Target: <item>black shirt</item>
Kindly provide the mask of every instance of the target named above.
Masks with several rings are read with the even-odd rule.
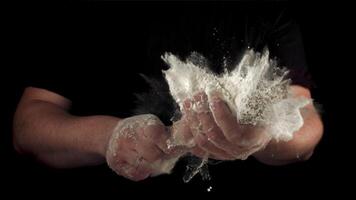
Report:
[[[199,52],[210,60],[212,70],[218,73],[222,70],[222,62],[225,56],[232,64],[238,62],[243,52],[248,46],[260,51],[265,47],[269,48],[272,57],[276,57],[280,65],[288,67],[290,71],[290,77],[294,83],[308,87],[309,83],[301,33],[298,26],[298,18],[299,8],[279,3],[163,3],[91,3],[78,5],[41,7],[32,6],[16,18],[12,38],[12,51],[16,53],[11,64],[14,68],[14,79],[9,82],[20,87],[21,92],[26,86],[33,86],[53,91],[73,101],[71,112],[77,115],[91,115],[100,114],[124,117],[132,115],[135,108],[140,107],[139,113],[150,112],[159,115],[166,123],[168,118],[162,112],[161,103],[164,99],[151,95],[149,85],[139,74],[157,78],[163,89],[167,89],[160,70],[168,68],[159,57],[165,52],[171,52],[184,58],[193,51]],[[15,155],[13,165],[7,166],[10,186],[27,190],[23,194],[51,191],[56,194],[62,191],[66,194],[71,191],[82,194],[100,193],[125,194],[159,194],[163,191],[175,193],[180,190],[184,193],[205,192],[208,187],[197,178],[193,179],[191,184],[183,184],[181,180],[186,165],[180,165],[172,175],[153,178],[139,183],[134,183],[114,174],[107,166],[65,170],[58,170],[47,168],[28,158]],[[276,185],[287,187],[294,182],[292,189],[299,187],[299,183],[305,184],[305,178],[314,179],[313,173],[320,168],[299,170],[298,165],[282,168],[271,168],[249,159],[243,162],[237,161],[210,167],[213,179],[213,191],[234,191],[238,188],[246,194],[250,194],[248,190],[255,192],[253,185],[265,178],[263,186],[268,185],[272,179],[281,182]],[[135,93],[143,94],[138,106]],[[14,102],[21,99],[19,91]],[[235,184],[225,184],[233,180]],[[10,133],[7,141],[11,141]],[[162,108],[172,108],[168,105]],[[7,120],[11,124],[10,116]]]
[[[285,5],[271,3],[267,4],[210,3],[204,5],[197,3],[163,3],[151,4],[121,3],[108,5],[104,4],[90,4],[84,7],[67,8],[62,10],[49,10],[44,14],[31,16],[24,25],[23,42],[20,46],[23,51],[21,57],[25,70],[23,74],[23,86],[31,86],[43,88],[52,91],[72,100],[73,104],[71,112],[78,115],[84,115],[103,114],[124,117],[131,115],[133,110],[137,107],[135,93],[147,92],[149,87],[139,74],[144,74],[150,77],[162,78],[161,70],[168,68],[160,58],[165,52],[171,52],[178,55],[183,59],[193,51],[199,52],[209,60],[211,68],[217,73],[221,72],[223,59],[227,58],[231,66],[239,61],[242,54],[247,47],[253,48],[259,51],[266,47],[270,49],[271,57],[276,57],[280,65],[288,67],[290,71],[290,77],[295,84],[308,86],[308,81],[306,75],[306,64],[301,36],[294,9]],[[141,106],[141,111],[145,109],[152,110],[152,105]]]

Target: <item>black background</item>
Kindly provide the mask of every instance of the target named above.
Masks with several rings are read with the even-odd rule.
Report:
[[[129,181],[117,176],[104,166],[65,170],[51,169],[38,164],[31,159],[18,156],[12,149],[11,140],[11,126],[13,113],[28,78],[33,77],[44,79],[42,74],[57,73],[63,75],[63,85],[75,81],[80,83],[79,72],[86,70],[98,71],[98,80],[106,80],[105,75],[97,69],[89,66],[99,65],[110,73],[117,73],[115,67],[119,66],[119,71],[134,75],[137,71],[121,65],[143,65],[144,61],[137,59],[134,55],[147,50],[138,48],[144,41],[144,35],[140,35],[140,29],[149,27],[135,27],[136,22],[144,20],[150,15],[161,16],[179,14],[180,10],[192,6],[196,9],[203,9],[210,6],[223,5],[227,7],[239,6],[237,3],[158,3],[139,2],[131,3],[105,2],[47,3],[15,3],[6,7],[3,32],[4,50],[1,74],[2,103],[1,108],[1,172],[1,190],[16,196],[46,197],[48,193],[57,196],[70,197],[74,194],[82,196],[105,195],[120,198],[124,195],[155,197],[159,198],[198,195],[213,197],[217,195],[232,195],[237,198],[249,196],[272,196],[281,197],[285,195],[306,197],[312,194],[319,195],[330,193],[345,195],[349,190],[348,186],[352,184],[354,173],[350,171],[354,159],[352,142],[354,130],[349,128],[352,123],[352,99],[348,95],[353,92],[350,88],[355,81],[349,77],[353,74],[354,63],[350,62],[354,59],[351,29],[354,25],[351,7],[343,4],[321,3],[313,5],[306,3],[283,3],[294,8],[301,28],[309,69],[315,83],[312,92],[315,100],[322,105],[322,115],[325,128],[324,136],[311,159],[307,162],[279,167],[266,166],[251,159],[243,162],[224,163],[211,167],[212,181],[202,182],[199,177],[184,185],[181,179],[185,166],[180,164],[172,175],[156,177],[137,183]],[[121,44],[122,49],[113,45],[101,51],[81,53],[76,52],[75,47],[88,44],[100,46],[90,38],[97,33],[104,42],[116,37],[112,33],[119,34],[114,44]],[[52,32],[71,34],[60,28],[69,26],[79,31],[75,33],[77,44],[65,49],[68,42],[50,37]],[[53,57],[44,50],[54,44],[66,51]],[[87,25],[92,23],[106,31],[82,29],[83,23]],[[124,78],[117,82],[123,85],[122,94],[128,94]],[[137,41],[125,40],[125,36],[136,34]],[[131,99],[118,97],[118,103],[130,103]],[[140,79],[134,78],[130,87],[139,86]],[[119,21],[123,26],[131,28],[122,31],[115,25]],[[36,38],[46,38],[49,42],[37,42]],[[103,102],[101,99],[88,103],[89,108],[91,103]],[[40,28],[46,23],[50,29]],[[99,60],[90,57],[99,54]],[[254,2],[253,5],[263,6],[264,4]],[[213,187],[210,193],[206,191],[209,186]],[[120,56],[128,58],[121,62]],[[281,4],[273,1],[267,4]],[[86,35],[85,31],[94,31]],[[41,47],[43,51],[34,51]],[[102,112],[111,112],[103,108]],[[62,68],[69,63],[70,67]],[[42,56],[35,53],[42,52]],[[128,113],[119,113],[124,116]],[[76,74],[71,76],[65,74]]]

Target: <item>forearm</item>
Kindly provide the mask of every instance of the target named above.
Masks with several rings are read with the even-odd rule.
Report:
[[[323,132],[323,126],[319,115],[315,109],[313,105],[309,105],[302,110],[302,115],[304,119],[304,124],[299,131],[295,132],[292,140],[287,142],[280,141],[278,142],[273,140],[268,144],[266,148],[254,154],[255,158],[264,163],[272,165],[281,165],[300,161],[309,159],[313,152],[315,147],[321,139]]]
[[[43,162],[54,167],[58,167],[63,168],[99,164],[105,162],[105,149],[108,138],[119,119],[114,117],[103,116],[78,117],[69,114],[66,108],[54,103],[35,99],[31,99],[20,103],[15,115],[14,124],[14,143],[15,147],[19,152],[31,154],[38,159]]]

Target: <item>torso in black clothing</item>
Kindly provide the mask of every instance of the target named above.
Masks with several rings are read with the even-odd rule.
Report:
[[[24,8],[13,24],[12,49],[16,54],[12,59],[11,66],[16,66],[12,82],[22,90],[28,86],[41,87],[65,96],[73,102],[72,113],[78,115],[88,115],[101,114],[122,117],[130,116],[135,106],[135,98],[133,94],[148,91],[148,84],[140,77],[139,73],[157,77],[161,76],[161,70],[167,68],[160,57],[166,51],[185,57],[192,51],[200,52],[211,61],[212,68],[217,72],[221,70],[221,64],[224,56],[229,57],[231,62],[238,62],[239,57],[247,46],[260,50],[266,46],[270,49],[271,55],[277,57],[281,65],[289,67],[293,83],[307,86],[308,81],[304,75],[306,67],[301,36],[295,18],[295,8],[275,3],[172,3],[109,3],[105,2],[76,5],[61,5]],[[56,195],[62,192],[67,195],[71,190],[81,195],[99,191],[100,195],[107,193],[115,194],[118,198],[128,194],[154,194],[157,198],[163,192],[174,194],[181,193],[186,195],[207,190],[198,177],[189,184],[184,184],[181,180],[186,165],[182,165],[170,176],[159,176],[136,184],[117,175],[107,167],[64,170],[48,169],[29,158],[15,154],[13,164],[3,163],[9,170],[1,170],[9,176],[8,180],[16,191],[10,195],[16,195],[20,190],[24,194],[39,194],[45,191]],[[310,162],[304,163],[302,169],[297,164],[284,168],[273,168],[249,160],[241,162],[236,161],[210,167],[213,179],[213,191],[233,193],[238,195],[256,193],[255,186],[261,185],[258,189],[268,186],[268,193],[282,186],[294,190],[310,181],[310,188],[314,189],[314,173],[325,167],[308,168]],[[11,140],[11,118],[8,117],[8,147],[13,151]],[[12,115],[15,108],[13,104],[13,110],[9,108]]]
[[[48,10],[44,13],[38,14],[34,13],[29,19],[24,19],[23,29],[25,30],[19,43],[21,49],[22,81],[23,87],[34,86],[50,90],[69,98],[73,103],[72,113],[80,115],[105,114],[122,117],[129,116],[135,105],[135,98],[133,94],[147,91],[148,87],[146,83],[138,74],[142,73],[151,76],[161,76],[161,70],[166,68],[160,57],[164,52],[171,52],[183,57],[194,51],[201,53],[210,60],[213,70],[217,72],[221,71],[221,65],[224,57],[229,59],[230,63],[238,62],[239,57],[248,46],[260,50],[266,46],[270,49],[272,57],[277,57],[280,64],[290,68],[292,80],[297,84],[306,85],[305,72],[306,66],[301,38],[297,24],[293,17],[293,10],[283,5],[265,4],[208,3],[203,5],[196,3],[149,4],[123,3],[119,4],[90,4],[86,6],[60,10]]]

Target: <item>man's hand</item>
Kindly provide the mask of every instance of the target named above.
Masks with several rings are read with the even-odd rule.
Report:
[[[218,96],[213,94],[210,103],[205,93],[198,93],[191,99],[186,99],[182,110],[183,115],[181,120],[175,123],[176,131],[173,132],[175,138],[179,138],[182,142],[192,146],[191,152],[200,157],[207,157],[220,160],[227,160],[244,159],[251,154],[260,161],[267,164],[276,165],[280,165],[307,159],[311,156],[314,149],[322,137],[323,131],[323,126],[320,117],[311,103],[301,110],[304,120],[304,124],[302,128],[294,134],[293,140],[287,142],[271,140],[264,131],[263,127],[247,125],[242,125],[238,123],[236,117],[234,117],[226,104]],[[302,97],[311,98],[310,92],[305,88],[298,86],[292,86],[291,90],[296,97],[300,96]]]
[[[250,155],[255,152],[268,143],[269,139],[261,128],[248,125],[240,125],[223,100],[222,100],[216,95],[211,96],[213,101],[209,102],[206,93],[199,93],[194,96],[193,99],[186,99],[184,103],[184,107],[182,120],[179,122],[181,126],[185,126],[179,134],[183,134],[186,141],[193,140],[196,146],[192,148],[191,152],[196,155],[202,157],[208,154],[210,158],[225,160],[245,159]]]
[[[31,87],[26,89],[18,106],[14,120],[14,129],[13,140],[15,149],[21,153],[33,155],[38,160],[50,166],[58,168],[68,168],[93,165],[103,164],[108,161],[109,166],[121,175],[134,180],[140,180],[145,178],[150,175],[154,175],[167,172],[173,167],[175,162],[179,157],[173,148],[168,150],[166,142],[169,136],[166,132],[164,125],[160,122],[158,118],[152,115],[141,115],[124,119],[120,119],[116,117],[99,115],[95,116],[73,116],[68,111],[70,107],[70,101],[62,96],[46,90]]]
[[[120,121],[113,132],[108,144],[106,156],[108,164],[116,173],[132,180],[138,181],[146,178],[150,176],[165,173],[169,173],[172,168],[179,157],[172,149],[168,149],[167,142],[169,136],[163,123],[155,116],[150,114],[140,115],[124,119]]]

